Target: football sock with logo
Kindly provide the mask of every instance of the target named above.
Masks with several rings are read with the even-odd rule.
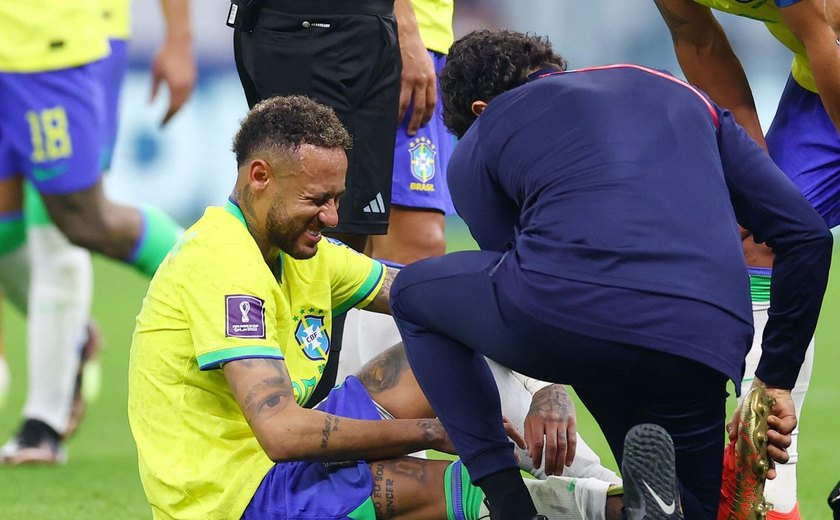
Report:
[[[185,230],[165,213],[157,208],[146,206],[138,209],[142,217],[142,227],[133,249],[126,261],[147,276],[151,277],[172,247]]]

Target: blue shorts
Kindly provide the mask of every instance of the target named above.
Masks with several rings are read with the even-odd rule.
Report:
[[[121,89],[126,74],[128,63],[128,41],[119,39],[110,39],[111,52],[107,57],[93,64],[94,73],[102,86],[104,99],[104,117],[102,131],[102,148],[100,158],[100,170],[105,171],[110,170],[117,134],[119,118],[119,105]]]
[[[442,101],[440,97],[440,85],[438,81],[438,99],[432,119],[413,136],[408,136],[406,130],[413,107],[409,107],[406,116],[397,132],[395,147],[394,168],[391,200],[392,204],[414,208],[434,209],[447,214],[454,214],[454,209],[446,180],[446,167],[455,144],[455,137],[447,131],[442,119]],[[439,74],[445,63],[445,55],[432,51],[428,51],[435,64],[436,73]]]
[[[365,460],[341,464],[328,464],[317,462],[292,462],[275,464],[262,481],[242,516],[242,520],[331,519],[375,520],[375,513],[371,495],[373,488],[373,476]],[[315,408],[341,417],[371,420],[381,419],[379,413],[368,393],[355,377],[349,376],[343,384],[333,389],[327,398]]]
[[[791,76],[788,80],[780,100],[775,117],[766,135],[766,139],[771,156],[783,172],[790,178],[830,227],[840,226],[840,138],[818,95],[800,86]]]
[[[99,158],[102,145],[103,90],[94,73],[94,63],[78,67],[40,73],[0,73],[0,181],[22,174],[43,194],[71,193],[87,189],[97,183],[100,177]]]

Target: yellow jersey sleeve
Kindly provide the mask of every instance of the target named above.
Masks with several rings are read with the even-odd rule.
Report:
[[[202,244],[212,244],[212,250],[199,250],[191,252],[191,268],[181,275],[179,300],[192,337],[196,358],[201,371],[219,368],[223,363],[244,358],[265,358],[284,359],[281,338],[287,338],[291,321],[288,307],[280,293],[275,279],[252,240],[236,240],[242,236],[250,237],[242,228],[237,236],[216,232],[217,240],[202,240]],[[234,219],[229,214],[217,218]]]
[[[333,315],[338,315],[354,307],[363,307],[369,304],[382,288],[387,268],[380,262],[355,251],[339,241],[328,239],[322,244],[319,254],[323,254],[329,267],[332,296],[332,303]]]

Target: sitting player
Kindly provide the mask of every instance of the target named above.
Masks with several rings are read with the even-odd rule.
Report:
[[[369,384],[379,381],[378,406],[358,379],[350,377],[316,409],[304,409],[330,353],[331,316],[354,306],[386,313],[395,271],[320,235],[323,229],[337,224],[336,204],[343,191],[349,137],[332,110],[302,96],[266,99],[247,115],[233,143],[239,169],[236,184],[226,208],[211,207],[183,236],[156,273],[140,313],[131,348],[129,379],[129,419],[138,450],[141,479],[155,517],[285,518],[305,515],[315,518],[478,518],[486,504],[459,462],[422,460],[402,456],[426,448],[452,453],[450,439],[436,418],[405,418],[406,412],[388,401],[381,377],[361,376]],[[552,512],[570,518],[595,517],[605,514],[607,484],[581,479],[573,482],[555,478],[531,483],[535,500],[551,502]],[[568,457],[548,457],[547,473],[561,473]],[[591,511],[587,491],[601,496],[601,510]],[[383,422],[381,408],[398,418]],[[521,444],[522,436],[509,427],[510,432]],[[531,435],[543,438],[538,424]],[[530,446],[535,459],[538,442]]]

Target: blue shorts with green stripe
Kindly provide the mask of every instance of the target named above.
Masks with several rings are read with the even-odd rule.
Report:
[[[349,463],[335,464],[315,462],[292,462],[275,464],[264,478],[243,515],[243,520],[330,519],[375,520],[375,512],[371,496],[373,488],[373,476],[365,460]],[[333,389],[327,398],[315,408],[341,417],[371,420],[380,420],[379,412],[362,384],[354,376],[349,376],[342,384]]]

